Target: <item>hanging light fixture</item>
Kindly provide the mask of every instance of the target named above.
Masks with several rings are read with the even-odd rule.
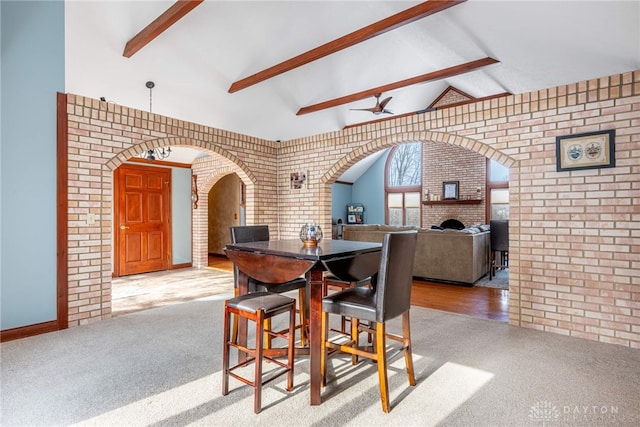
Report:
[[[158,148],[150,149],[140,155],[143,158],[150,161],[159,160],[163,160],[168,157],[171,153],[171,147],[163,148]]]
[[[159,160],[163,160],[168,157],[171,153],[171,147],[163,148],[156,148],[150,149],[140,154],[140,157],[145,159],[149,161]],[[155,86],[155,83],[152,81],[147,81],[145,85],[149,90],[149,104],[150,102],[149,110],[150,114],[152,111],[152,90]]]

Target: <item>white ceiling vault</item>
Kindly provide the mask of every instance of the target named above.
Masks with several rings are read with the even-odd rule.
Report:
[[[499,1],[467,0],[243,89],[229,93],[232,83],[422,3],[413,1],[204,1],[128,58],[123,55],[126,43],[171,7],[174,1],[66,1],[66,91],[168,116],[273,141],[283,141],[342,129],[346,126],[382,118],[365,111],[350,110],[375,106],[374,96],[300,115],[296,114],[301,108],[489,57],[498,62],[453,76],[409,85],[384,92],[381,98],[394,97],[385,107],[398,115],[423,110],[450,85],[478,99],[507,92],[514,94],[640,69],[640,1]],[[151,91],[144,85],[149,80],[156,84]]]

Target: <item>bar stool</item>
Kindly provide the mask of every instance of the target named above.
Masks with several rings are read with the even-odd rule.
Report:
[[[254,292],[229,299],[225,301],[224,316],[224,333],[222,394],[226,396],[229,392],[229,375],[254,388],[254,412],[258,414],[261,410],[261,398],[262,386],[286,373],[287,373],[287,391],[291,391],[293,387],[294,356],[295,318],[295,300],[286,296],[269,292]],[[255,322],[255,348],[249,348],[241,345],[230,338],[231,315],[242,317]],[[285,363],[263,353],[264,335],[288,340],[287,355],[287,362]],[[289,312],[289,328],[282,331],[275,331],[265,328],[265,320],[270,319],[275,315]],[[229,362],[231,346],[247,354],[247,359],[231,367]],[[253,381],[234,372],[235,369],[245,366],[251,362],[255,362],[255,368]],[[263,358],[279,366],[273,370],[267,378],[263,378],[262,369]]]
[[[358,355],[370,359],[377,363],[382,412],[388,413],[390,409],[387,368],[389,362],[399,355],[404,355],[405,363],[409,385],[414,386],[415,382],[410,333],[410,302],[414,261],[417,238],[416,230],[385,234],[382,245],[382,254],[378,274],[374,275],[372,288],[360,287],[349,288],[327,296],[322,299],[322,346],[321,359],[322,385],[326,384],[328,357],[328,350],[336,350],[352,355],[352,363],[356,364]],[[329,314],[352,316],[350,340],[346,342],[329,341]],[[358,322],[353,320],[363,320],[374,323],[375,327],[364,331],[375,333],[375,343],[371,352],[367,346],[359,346],[359,335],[362,329]],[[386,327],[387,322],[398,317],[402,317],[402,335],[387,332]],[[392,352],[387,353],[387,338],[400,342]]]
[[[306,329],[308,312],[308,308],[306,304],[307,298],[306,289],[307,285],[307,281],[304,277],[300,277],[289,282],[278,284],[271,284],[263,283],[249,277],[249,292],[262,291],[267,291],[280,294],[294,290],[298,290],[298,298],[300,322],[296,325],[296,329],[300,329],[300,339],[302,347],[306,345],[307,338]],[[246,243],[260,241],[270,241],[269,225],[253,225],[251,226],[238,226],[230,227],[230,235],[232,243]],[[234,264],[234,296],[238,296],[238,268]],[[234,322],[232,335],[235,342],[237,337],[237,322]],[[269,347],[270,338],[267,338],[267,348]]]

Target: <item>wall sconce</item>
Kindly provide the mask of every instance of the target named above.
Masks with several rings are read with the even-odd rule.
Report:
[[[199,199],[197,189],[197,175],[192,175],[192,185],[191,200],[193,205],[193,209],[197,209],[198,205],[198,201]]]
[[[306,180],[306,174],[303,172],[295,172],[290,174],[290,188],[293,189],[301,189],[303,185]]]

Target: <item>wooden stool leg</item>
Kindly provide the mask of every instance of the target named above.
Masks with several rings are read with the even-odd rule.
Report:
[[[376,348],[376,361],[378,366],[378,370],[380,393],[383,412],[388,413],[389,411],[389,397],[387,373],[387,369],[385,333],[385,326],[384,322],[376,322],[376,338],[375,342]]]
[[[231,336],[231,340],[233,343],[237,343],[238,331],[238,318],[237,316],[233,316],[232,331]],[[237,288],[235,288],[234,291],[234,297],[238,296],[239,292]]]
[[[289,314],[289,325],[288,348],[288,370],[287,391],[290,392],[293,388],[294,362],[295,335],[295,306],[293,306]]]
[[[359,343],[359,332],[360,334],[359,327],[359,319],[357,319],[353,317],[352,316],[350,321],[351,329],[351,339],[353,342],[352,346],[353,345],[356,349],[358,347]],[[356,354],[352,354],[352,365],[356,365],[358,362],[358,357]]]
[[[254,412],[258,414],[261,410],[262,375],[263,340],[264,322],[264,315],[262,311],[258,310],[257,314],[255,338],[255,364],[254,387],[255,388],[254,395]]]
[[[327,348],[326,344],[328,337],[328,319],[329,313],[322,311],[321,330],[321,346],[322,344],[321,353],[321,359],[320,363],[321,373],[321,386],[326,386],[326,382],[327,358]]]
[[[411,386],[415,386],[415,379],[413,362],[412,357],[412,352],[410,330],[410,311],[406,311],[402,316],[402,328],[403,342],[405,362],[408,378],[409,383]]]
[[[306,303],[306,289],[302,288],[298,290],[299,319],[300,317],[300,336],[301,346],[306,346],[307,340],[307,332],[308,320],[306,314],[307,310]]]
[[[230,349],[229,338],[229,318],[231,315],[227,308],[227,304],[225,302],[224,314],[223,329],[223,338],[224,342],[223,349],[222,384],[222,395],[227,395],[229,388],[229,355]]]
[[[270,349],[271,347],[272,340],[272,336],[263,332],[263,333],[264,337],[264,344],[265,348]],[[266,329],[267,330],[271,330],[272,326],[271,318],[270,318],[263,320],[263,331]]]

